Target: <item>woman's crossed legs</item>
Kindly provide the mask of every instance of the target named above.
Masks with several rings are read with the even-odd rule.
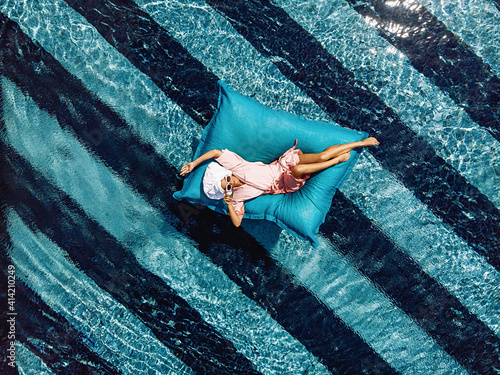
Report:
[[[350,151],[359,147],[378,145],[380,143],[373,137],[369,137],[362,141],[330,146],[320,153],[299,154],[299,163],[292,168],[292,173],[295,178],[300,179],[306,174],[317,172],[348,160],[350,156]]]

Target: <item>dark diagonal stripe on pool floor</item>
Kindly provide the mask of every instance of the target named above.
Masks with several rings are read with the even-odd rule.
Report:
[[[375,0],[363,1],[347,0],[360,15],[372,18],[376,23],[375,27],[383,37],[406,55],[416,69],[427,77],[437,86],[448,93],[451,98],[470,115],[475,122],[489,130],[494,137],[500,141],[500,80],[484,62],[466,45],[462,42],[441,22],[422,5],[418,7],[388,6],[386,0]],[[394,25],[402,26],[394,33]]]
[[[250,284],[242,284],[239,275],[247,275],[253,279],[252,285],[266,285],[266,290],[273,290],[273,286],[264,283],[261,272],[252,270],[254,266],[249,264],[244,258],[245,252],[251,253],[257,249],[263,250],[252,239],[248,238],[254,245],[243,249],[241,260],[234,258],[227,262],[228,251],[233,258],[238,252],[234,249],[227,249],[229,238],[240,238],[238,242],[229,245],[237,249],[248,240],[234,235],[228,235],[225,240],[221,240],[218,236],[213,234],[212,229],[216,224],[218,233],[233,233],[234,229],[227,220],[224,226],[215,223],[217,219],[210,210],[203,210],[191,224],[190,234],[200,245],[200,249],[210,256],[215,263],[219,264],[234,281],[241,285],[246,294],[256,299],[255,287]],[[388,249],[393,249],[391,257],[397,260],[393,261],[408,267],[402,267],[394,272],[403,272],[403,274],[411,274],[415,271],[417,275],[413,279],[422,281],[420,297],[425,295],[425,299],[435,304],[437,310],[445,311],[445,316],[455,316],[452,309],[462,312],[468,312],[459,302],[432,279],[419,274],[414,262],[402,253],[396,250],[393,244]],[[413,311],[416,307],[407,306],[408,312],[435,335],[446,348],[458,356],[463,362],[471,364],[483,348],[492,349],[479,337],[479,342],[472,345],[472,349],[468,352],[469,358],[456,351],[454,341],[463,342],[463,339],[456,341],[455,334],[460,338],[463,332],[451,333],[440,329],[440,323],[443,318],[433,310],[427,315],[424,308],[419,308],[418,312]],[[490,337],[491,333],[474,317],[467,313],[465,320],[461,322],[466,326],[465,331],[476,328]],[[405,293],[396,293],[396,286],[380,279],[380,284],[383,289],[387,288],[390,295],[403,300],[399,305],[404,306]],[[376,240],[383,237],[372,225],[366,231],[367,238]],[[263,290],[258,298],[273,308],[273,301],[267,301],[268,297]],[[279,280],[279,274],[268,265],[265,274],[274,275],[275,280]],[[139,26],[142,19],[134,19],[135,24]],[[274,262],[267,260],[261,264],[268,263],[274,267]],[[356,226],[351,226],[351,236],[354,234]],[[368,270],[364,273],[373,275],[367,264]],[[108,20],[114,19],[112,15],[107,13]],[[198,95],[205,95],[203,88]],[[189,66],[195,66],[191,62],[185,62]],[[447,295],[442,304],[440,298]],[[156,32],[165,32],[159,27]],[[133,40],[135,36],[131,35],[128,39]],[[366,220],[359,211],[356,213]],[[105,27],[114,27],[111,23]],[[486,356],[492,356],[490,351]],[[130,52],[129,59],[133,59]],[[391,241],[384,241],[385,245]],[[361,262],[357,264],[362,268]],[[384,262],[384,258],[378,262]],[[277,317],[276,319],[283,324]],[[170,199],[165,197],[161,199]]]
[[[493,0],[493,1],[499,12],[500,12],[500,0]]]
[[[251,363],[243,356],[237,353],[232,343],[213,330],[211,326],[205,322],[197,311],[192,308],[157,276],[142,268],[134,256],[124,248],[97,223],[87,217],[75,203],[66,195],[58,190],[18,155],[12,152],[5,156],[9,186],[6,196],[9,206],[14,207],[25,223],[29,225],[34,232],[41,231],[61,248],[67,251],[72,260],[102,289],[123,305],[149,327],[158,339],[186,364],[199,374],[258,374]]]
[[[352,331],[331,311],[300,285],[269,257],[261,245],[240,228],[235,228],[227,218],[209,210],[200,211],[186,204],[179,204],[171,195],[179,186],[178,171],[155,153],[151,146],[136,138],[126,123],[108,107],[104,105],[76,79],[72,76],[49,54],[26,37],[15,23],[9,20],[0,47],[3,66],[3,73],[34,99],[39,107],[55,116],[63,127],[73,132],[90,149],[132,186],[155,207],[170,215],[165,209],[175,214],[171,223],[180,231],[190,236],[198,242],[198,247],[217,264],[221,265],[232,280],[240,286],[247,296],[262,306],[280,324],[298,340],[328,368],[333,372],[348,373],[363,373],[367,363],[374,373],[394,373],[393,369],[356,334]],[[197,220],[192,220],[179,210],[183,207],[189,207],[190,213]],[[248,258],[248,254],[256,254],[265,268]],[[260,280],[261,284],[253,284],[248,278]],[[226,238],[239,239],[229,245]],[[140,20],[134,20],[136,25],[140,28]],[[2,24],[7,21],[0,17]]]
[[[56,374],[70,375],[77,374],[119,374],[118,370],[111,364],[104,360],[88,348],[90,340],[77,330],[66,320],[44,303],[38,295],[17,279],[15,285],[15,305],[16,317],[15,333],[16,339],[22,343],[37,356]],[[0,215],[0,262],[2,269],[0,273],[2,292],[7,291],[7,265],[12,264],[7,254],[7,249],[12,246],[6,228],[7,223],[6,212],[11,191],[10,168],[5,156],[12,151],[6,148],[4,143],[0,139],[0,163],[2,167],[0,171]],[[0,366],[1,373],[7,375],[12,368]],[[4,134],[3,123],[0,127],[0,135]],[[7,335],[2,335],[0,340],[7,340]],[[2,102],[1,87],[0,88],[0,104]],[[17,196],[23,193],[16,191]],[[2,297],[3,303],[7,300]]]
[[[92,343],[78,331],[66,320],[44,303],[41,298],[18,280],[16,286],[16,311],[20,312],[16,317],[16,339],[22,343],[37,356],[56,374],[64,375],[85,374],[116,374],[120,373],[114,366],[104,360],[88,348]],[[2,249],[2,265],[11,264]],[[1,277],[5,277],[6,267],[2,267]],[[10,374],[6,370],[3,374]]]
[[[330,240],[337,245],[338,250],[369,278],[379,285],[396,303],[404,311],[434,338],[439,345],[443,348],[471,373],[478,374],[489,374],[492,368],[500,368],[500,339],[485,324],[472,314],[451,294],[441,285],[425,273],[415,261],[403,254],[401,250],[395,246],[385,234],[373,229],[373,223],[364,216],[359,208],[355,207],[342,193],[338,192],[334,200],[335,210],[330,210],[327,220],[321,228],[325,233],[335,233],[341,236],[329,236]]]
[[[133,2],[126,0],[105,1],[101,0],[88,0],[84,2],[77,0],[64,0],[72,7],[89,21],[107,41],[141,71],[149,76],[156,85],[198,123],[206,125],[215,111],[217,103],[218,90],[217,85],[218,78],[213,74],[200,62],[192,57],[188,51],[177,41],[169,35]],[[200,90],[204,91],[203,95],[199,94]]]
[[[243,0],[222,1],[208,0],[209,4],[224,15],[236,30],[250,42],[261,54],[270,58],[282,73],[300,88],[341,125],[365,131],[380,139],[381,145],[370,150],[385,168],[392,172],[423,202],[496,269],[500,269],[500,212],[483,194],[443,160],[425,140],[406,126],[392,109],[384,104],[378,96],[368,90],[363,82],[357,81],[352,73],[323,48],[321,44],[291,18],[284,10],[273,5],[266,0],[257,1]]]

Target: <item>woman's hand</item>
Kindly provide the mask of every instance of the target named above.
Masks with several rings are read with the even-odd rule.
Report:
[[[226,194],[223,199],[225,203],[229,206],[232,202],[232,195],[227,193]]]
[[[228,213],[230,217],[233,224],[238,228],[241,224],[242,218],[237,215],[232,204],[232,195],[227,193],[226,194],[223,199],[226,204],[227,204],[228,208]]]
[[[195,167],[195,166],[194,162],[189,162],[191,163],[188,163],[181,168],[181,172],[180,175],[183,176],[191,172]]]
[[[183,176],[189,173],[201,163],[209,159],[214,158],[221,156],[222,152],[221,150],[214,149],[207,152],[193,161],[183,166],[181,169],[180,175]]]

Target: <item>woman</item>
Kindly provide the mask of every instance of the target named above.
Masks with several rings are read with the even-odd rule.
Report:
[[[312,173],[317,172],[348,160],[350,156],[350,151],[356,148],[378,145],[377,139],[370,137],[361,141],[331,146],[319,153],[304,153],[299,149],[295,149],[297,142],[277,160],[269,164],[265,164],[261,162],[248,162],[235,153],[226,149],[209,151],[195,160],[185,165],[181,169],[180,175],[183,176],[189,173],[201,163],[212,158],[216,161],[209,164],[203,178],[203,188],[206,195],[212,199],[223,199],[227,205],[229,215],[233,224],[238,227],[241,223],[244,213],[244,202],[248,200],[264,194],[276,194],[291,193],[301,188]]]

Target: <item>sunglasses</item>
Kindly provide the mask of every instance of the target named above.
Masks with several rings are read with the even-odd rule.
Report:
[[[231,194],[232,188],[231,180],[231,176],[227,175],[229,176],[225,176],[226,185],[226,189],[225,189],[228,194]]]

